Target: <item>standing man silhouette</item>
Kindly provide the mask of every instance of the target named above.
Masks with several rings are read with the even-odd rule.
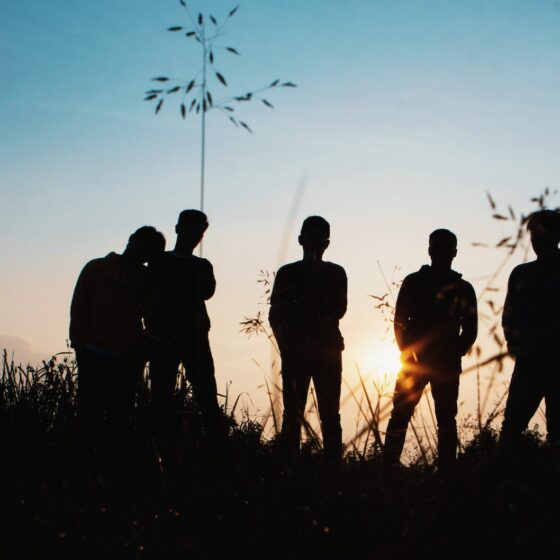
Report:
[[[558,363],[557,346],[560,339],[560,251],[558,247],[560,240],[560,215],[557,211],[544,210],[532,213],[527,223],[532,245],[537,257],[534,261],[518,265],[511,273],[504,308],[502,322],[508,349],[515,361],[501,433],[501,443],[506,449],[517,442],[544,397],[546,406],[547,440],[551,445],[560,446],[560,380],[558,376]]]
[[[165,237],[151,226],[144,226],[131,235],[126,248],[122,254],[112,252],[105,257],[92,260],[85,265],[77,281],[71,304],[69,339],[76,352],[78,370],[78,413],[84,444],[95,449],[102,443],[122,444],[128,429],[133,409],[136,386],[141,377],[146,360],[146,352],[142,319],[151,295],[151,288],[147,269],[143,264],[163,253],[165,246]]]
[[[213,359],[209,342],[210,320],[204,303],[214,295],[216,284],[211,263],[207,260],[194,255],[193,251],[201,241],[208,226],[207,215],[197,210],[185,210],[180,213],[176,227],[177,238],[174,250],[165,252],[161,258],[151,263],[149,268],[158,291],[158,300],[148,318],[147,325],[154,341],[150,356],[150,374],[152,389],[152,401],[159,428],[165,431],[169,426],[173,404],[173,397],[177,379],[178,367],[182,363],[198,404],[211,451],[217,451],[223,443],[225,425],[217,399],[217,390]]]
[[[280,350],[282,362],[283,396],[284,411],[281,437],[287,453],[293,457],[299,453],[301,430],[309,386],[312,378],[315,387],[326,455],[336,460],[342,456],[342,434],[339,411],[340,404],[343,339],[339,329],[339,320],[344,316],[347,306],[347,280],[345,272],[341,266],[322,260],[323,253],[329,245],[330,229],[329,223],[323,217],[311,216],[304,220],[298,240],[303,249],[303,259],[283,266],[277,272],[271,297],[269,320]]]
[[[432,232],[429,238],[429,253],[432,265],[423,265],[420,270],[407,276],[402,283],[396,303],[394,326],[395,337],[400,350],[403,366],[397,380],[393,400],[393,408],[387,429],[385,445],[385,460],[388,467],[399,464],[409,422],[426,386],[430,384],[435,406],[435,411],[438,427],[438,463],[440,470],[444,471],[453,467],[456,460],[457,438],[456,420],[461,358],[474,344],[477,334],[477,305],[476,296],[471,284],[462,279],[461,275],[451,269],[452,262],[457,253],[457,238],[450,230],[439,229]]]

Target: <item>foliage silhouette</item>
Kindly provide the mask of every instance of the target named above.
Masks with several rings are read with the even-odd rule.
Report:
[[[252,101],[259,101],[268,108],[274,109],[274,105],[262,95],[265,91],[297,87],[294,82],[275,79],[268,84],[244,93],[224,96],[216,94],[215,86],[221,91],[229,86],[222,69],[218,69],[219,59],[217,53],[221,52],[240,57],[240,53],[236,48],[220,43],[230,19],[238,12],[239,5],[230,10],[226,16],[220,21],[211,14],[206,15],[201,12],[195,17],[186,0],[178,0],[189,21],[186,26],[176,25],[169,27],[168,31],[183,36],[189,41],[194,41],[200,46],[201,66],[198,72],[187,80],[165,76],[155,77],[151,79],[162,86],[145,91],[144,101],[155,102],[155,114],[159,113],[170,95],[180,94],[179,112],[183,120],[190,112],[200,116],[201,132],[200,210],[204,211],[206,142],[206,114],[213,110],[218,111],[234,125],[252,133],[252,129],[246,121],[238,117],[234,106]]]

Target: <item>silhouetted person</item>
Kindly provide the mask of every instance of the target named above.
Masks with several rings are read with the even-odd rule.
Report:
[[[72,299],[69,337],[76,354],[78,369],[78,407],[79,419],[84,446],[96,449],[101,442],[120,445],[129,428],[137,384],[141,377],[146,360],[146,353],[142,320],[146,304],[150,297],[150,285],[147,268],[143,264],[164,251],[165,241],[163,235],[150,226],[144,226],[131,235],[123,254],[112,253],[87,263],[79,276]]]
[[[211,263],[193,254],[195,248],[201,241],[208,226],[207,215],[197,210],[184,210],[180,215],[176,226],[177,240],[174,250],[166,252],[149,266],[159,295],[157,304],[147,322],[147,326],[154,338],[150,359],[150,373],[152,389],[152,400],[159,429],[164,430],[170,427],[171,415],[179,365],[183,364],[199,407],[210,446],[215,451],[222,445],[225,435],[223,417],[218,404],[214,365],[208,337],[211,323],[204,303],[214,295],[216,284]]]
[[[280,349],[282,361],[283,396],[284,410],[281,439],[287,453],[293,457],[299,453],[301,430],[310,381],[313,379],[323,434],[324,448],[327,456],[336,459],[342,455],[342,434],[339,411],[340,404],[343,339],[339,329],[339,320],[345,315],[347,304],[347,280],[345,272],[341,266],[322,260],[323,253],[329,245],[330,227],[326,220],[318,216],[311,216],[304,221],[298,240],[303,249],[303,260],[282,266],[277,272],[271,297],[269,320]]]
[[[429,253],[432,265],[423,265],[420,270],[407,276],[403,282],[398,295],[395,312],[394,327],[395,337],[400,350],[403,365],[397,380],[393,400],[393,408],[387,429],[385,445],[385,459],[388,466],[398,465],[404,444],[408,425],[425,387],[430,383],[438,427],[438,463],[441,470],[452,468],[456,460],[457,438],[456,418],[461,360],[475,342],[477,334],[477,300],[471,284],[462,279],[461,275],[451,269],[452,262],[457,253],[457,238],[450,230],[438,229],[431,233],[429,240]]]
[[[510,275],[502,322],[509,351],[516,360],[508,395],[501,435],[501,442],[505,448],[517,442],[544,397],[546,406],[547,440],[551,445],[560,445],[560,378],[558,374],[558,345],[560,341],[560,253],[558,246],[560,239],[560,215],[557,211],[544,210],[533,213],[528,220],[527,227],[530,233],[532,246],[537,256],[536,260],[516,266]]]

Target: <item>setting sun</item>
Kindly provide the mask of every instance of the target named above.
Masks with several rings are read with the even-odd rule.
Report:
[[[396,377],[401,368],[400,353],[396,345],[388,342],[384,342],[376,345],[362,354],[359,365],[364,374],[372,376],[379,379],[386,377]]]

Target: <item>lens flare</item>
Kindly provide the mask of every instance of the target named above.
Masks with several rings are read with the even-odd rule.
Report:
[[[395,344],[385,343],[381,343],[364,352],[361,357],[360,366],[364,373],[377,379],[393,378],[397,376],[402,366],[400,358],[400,352]]]

